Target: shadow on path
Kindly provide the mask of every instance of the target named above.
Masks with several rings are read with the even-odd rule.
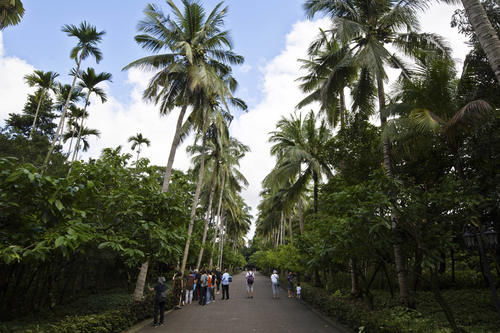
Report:
[[[273,299],[272,295],[270,279],[257,272],[255,276],[254,289],[254,299],[247,299],[244,272],[233,276],[233,281],[230,285],[230,300],[221,300],[221,294],[216,295],[216,301],[205,306],[200,306],[197,302],[166,314],[164,326],[154,328],[149,325],[139,332],[143,333],[155,332],[160,333],[205,332],[219,333],[224,332],[235,332],[239,333],[252,332],[302,332],[341,333],[346,331],[336,329],[328,322],[310,310],[294,298],[287,298],[286,292],[281,290],[281,299]]]

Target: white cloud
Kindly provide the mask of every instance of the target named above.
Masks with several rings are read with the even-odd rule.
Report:
[[[34,67],[19,58],[7,56],[4,49],[2,32],[0,32],[0,124],[2,124],[7,117],[9,113],[19,113],[23,108],[26,101],[26,95],[34,90],[28,86],[24,81],[24,76],[33,72]]]
[[[249,72],[251,69],[252,71],[252,66],[248,64],[244,64],[238,67],[237,68],[238,71],[245,74]]]

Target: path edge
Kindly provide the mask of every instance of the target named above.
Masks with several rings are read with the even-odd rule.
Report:
[[[146,319],[134,325],[126,330],[125,330],[120,333],[136,333],[152,323],[153,321],[153,317]],[[169,313],[173,311],[172,308],[164,313],[165,316],[169,314]]]

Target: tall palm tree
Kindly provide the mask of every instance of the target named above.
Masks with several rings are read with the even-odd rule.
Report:
[[[330,168],[325,159],[325,147],[327,142],[330,138],[330,132],[327,128],[324,121],[321,121],[319,127],[316,127],[317,117],[312,111],[302,120],[302,115],[296,116],[292,115],[290,119],[283,118],[278,122],[276,131],[271,132],[270,142],[274,143],[271,149],[271,154],[278,157],[277,165],[264,180],[265,187],[280,187],[288,182],[294,180],[288,191],[288,197],[293,201],[297,202],[301,194],[305,192],[311,179],[313,182],[313,190],[314,212],[318,212],[318,187],[322,175],[333,176]]]
[[[7,27],[7,26],[11,26],[19,24],[23,16],[25,11],[22,2],[19,0],[0,0],[0,31]]]
[[[361,0],[307,0],[303,7],[310,18],[319,12],[329,14],[332,18],[334,36],[344,45],[348,45],[352,53],[352,60],[360,69],[360,79],[364,80],[361,86],[368,87],[375,86],[377,90],[380,118],[382,128],[386,126],[387,118],[384,112],[386,105],[386,97],[383,82],[387,79],[386,66],[401,69],[403,75],[409,76],[410,72],[399,55],[390,51],[387,46],[392,47],[407,57],[414,58],[426,51],[449,53],[449,50],[438,35],[418,32],[419,26],[417,14],[428,6],[428,1]],[[413,306],[413,300],[410,296],[405,260],[399,242],[394,242],[393,246],[400,293],[400,301],[407,306]],[[393,178],[390,141],[383,139],[383,164],[388,177]],[[393,210],[392,228],[395,235],[398,229],[397,218]]]
[[[90,67],[86,70],[79,74],[80,80],[78,84],[79,88],[83,91],[86,91],[86,97],[83,111],[85,115],[85,113],[89,104],[89,99],[92,93],[93,94],[100,98],[101,102],[104,103],[107,101],[107,96],[104,90],[96,85],[106,81],[111,81],[112,75],[106,72],[102,72],[97,75],[94,69]],[[84,121],[85,117],[81,117],[81,121],[79,127],[79,131],[75,148],[72,159],[73,162],[78,154],[78,150],[80,146],[81,132],[80,132],[84,127]]]
[[[200,2],[193,0],[181,0],[184,7],[183,13],[171,0],[166,0],[167,4],[172,12],[171,16],[165,16],[160,7],[152,4],[147,5],[144,11],[146,18],[139,23],[139,30],[143,34],[136,35],[135,39],[143,48],[151,51],[156,54],[139,59],[124,67],[124,69],[135,67],[156,71],[153,77],[144,93],[144,98],[160,105],[160,114],[168,114],[174,107],[181,106],[181,110],[177,120],[176,129],[171,147],[162,188],[163,193],[168,191],[175,154],[181,138],[181,129],[184,117],[188,107],[192,102],[193,97],[202,89],[224,94],[227,89],[220,77],[231,71],[229,65],[243,63],[243,57],[238,55],[231,51],[232,45],[229,32],[222,29],[227,11],[220,2],[207,17]],[[166,50],[168,53],[159,53]]]
[[[150,146],[150,140],[144,137],[143,137],[142,133],[138,133],[134,136],[132,136],[128,138],[128,142],[132,143],[131,149],[134,150],[137,146],[137,153],[136,164],[137,164],[143,143],[144,144],[148,147]]]
[[[58,140],[62,132],[67,110],[70,104],[73,90],[75,88],[77,77],[80,72],[80,68],[82,61],[90,56],[94,57],[98,64],[102,58],[102,54],[97,46],[105,32],[103,31],[98,32],[95,26],[93,26],[84,21],[79,26],[71,25],[64,25],[62,29],[69,37],[75,37],[79,40],[77,44],[71,51],[70,58],[75,60],[76,64],[76,67],[73,72],[73,79],[71,87],[68,93],[66,101],[63,106],[61,116],[58,127],[50,148],[44,161],[43,170],[47,168],[51,155]]]
[[[79,147],[78,145],[82,144],[82,151],[85,152],[89,149],[90,146],[88,140],[87,142],[87,137],[94,136],[98,138],[100,137],[100,131],[96,129],[91,129],[86,127],[82,129],[78,126],[80,125],[75,124],[75,125],[77,129],[80,134],[80,140],[75,148],[75,151],[79,151]],[[63,136],[63,142],[65,142],[70,139],[72,138],[73,134],[71,130],[68,130]]]
[[[47,91],[51,90],[56,94],[57,84],[55,80],[60,74],[50,71],[46,72],[39,70],[35,70],[32,74],[26,75],[24,78],[27,83],[30,87],[37,87],[40,92],[40,96],[31,130],[29,135],[29,139],[31,139],[35,129],[39,111],[42,100]]]
[[[467,17],[475,32],[481,46],[485,52],[491,67],[496,77],[499,84],[500,84],[500,39],[488,18],[484,8],[479,0],[461,0],[465,10]]]
[[[78,121],[82,118],[88,118],[89,114],[85,110],[74,105],[71,105],[69,108],[70,112],[68,120],[68,126],[69,130],[71,133],[71,137],[67,155],[69,156],[72,150],[73,145],[73,141],[78,131]]]

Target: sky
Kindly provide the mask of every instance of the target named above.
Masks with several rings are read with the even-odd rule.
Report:
[[[89,59],[83,63],[83,68],[93,67],[98,71],[110,72],[113,76],[113,81],[104,86],[109,98],[105,105],[94,99],[88,109],[90,115],[87,125],[100,131],[102,137],[90,140],[91,149],[81,158],[98,157],[103,148],[121,145],[124,152],[131,152],[126,138],[140,132],[151,141],[151,146],[143,149],[142,156],[147,157],[156,165],[166,165],[177,118],[178,110],[165,117],[159,117],[157,106],[143,102],[141,96],[151,74],[134,69],[122,71],[123,66],[147,54],[134,41],[137,24],[143,17],[142,11],[148,2],[159,4],[168,12],[165,0],[146,1],[138,0],[93,0],[79,1],[57,0],[46,1],[34,0],[24,0],[25,15],[20,25],[0,31],[0,127],[11,112],[20,113],[25,103],[27,94],[34,91],[23,82],[23,77],[36,69],[59,72],[60,82],[71,83],[68,73],[75,63],[68,56],[76,41],[60,31],[64,24],[78,24],[84,20],[106,32],[100,45],[104,59],[98,64]],[[228,0],[224,3],[230,7],[225,26],[231,32],[235,52],[245,57],[245,64],[234,67],[234,74],[239,83],[239,88],[234,95],[247,101],[249,108],[247,113],[238,113],[231,125],[231,135],[250,146],[251,152],[241,161],[241,170],[251,184],[242,193],[248,204],[253,208],[252,213],[256,216],[262,180],[275,164],[269,153],[268,133],[274,129],[277,121],[282,117],[295,112],[295,106],[303,97],[295,80],[302,74],[297,59],[306,57],[306,50],[309,44],[316,36],[320,27],[329,28],[328,19],[319,17],[311,21],[306,18],[302,8],[303,0]],[[446,38],[451,47],[459,69],[468,49],[463,36],[449,25],[455,7],[442,4],[436,4],[421,15],[421,31],[438,33]],[[185,151],[185,147],[193,141],[189,137],[178,150],[173,168],[187,170],[190,165],[190,157]],[[208,13],[219,1],[213,0],[201,1]],[[173,1],[180,6],[180,0]]]

